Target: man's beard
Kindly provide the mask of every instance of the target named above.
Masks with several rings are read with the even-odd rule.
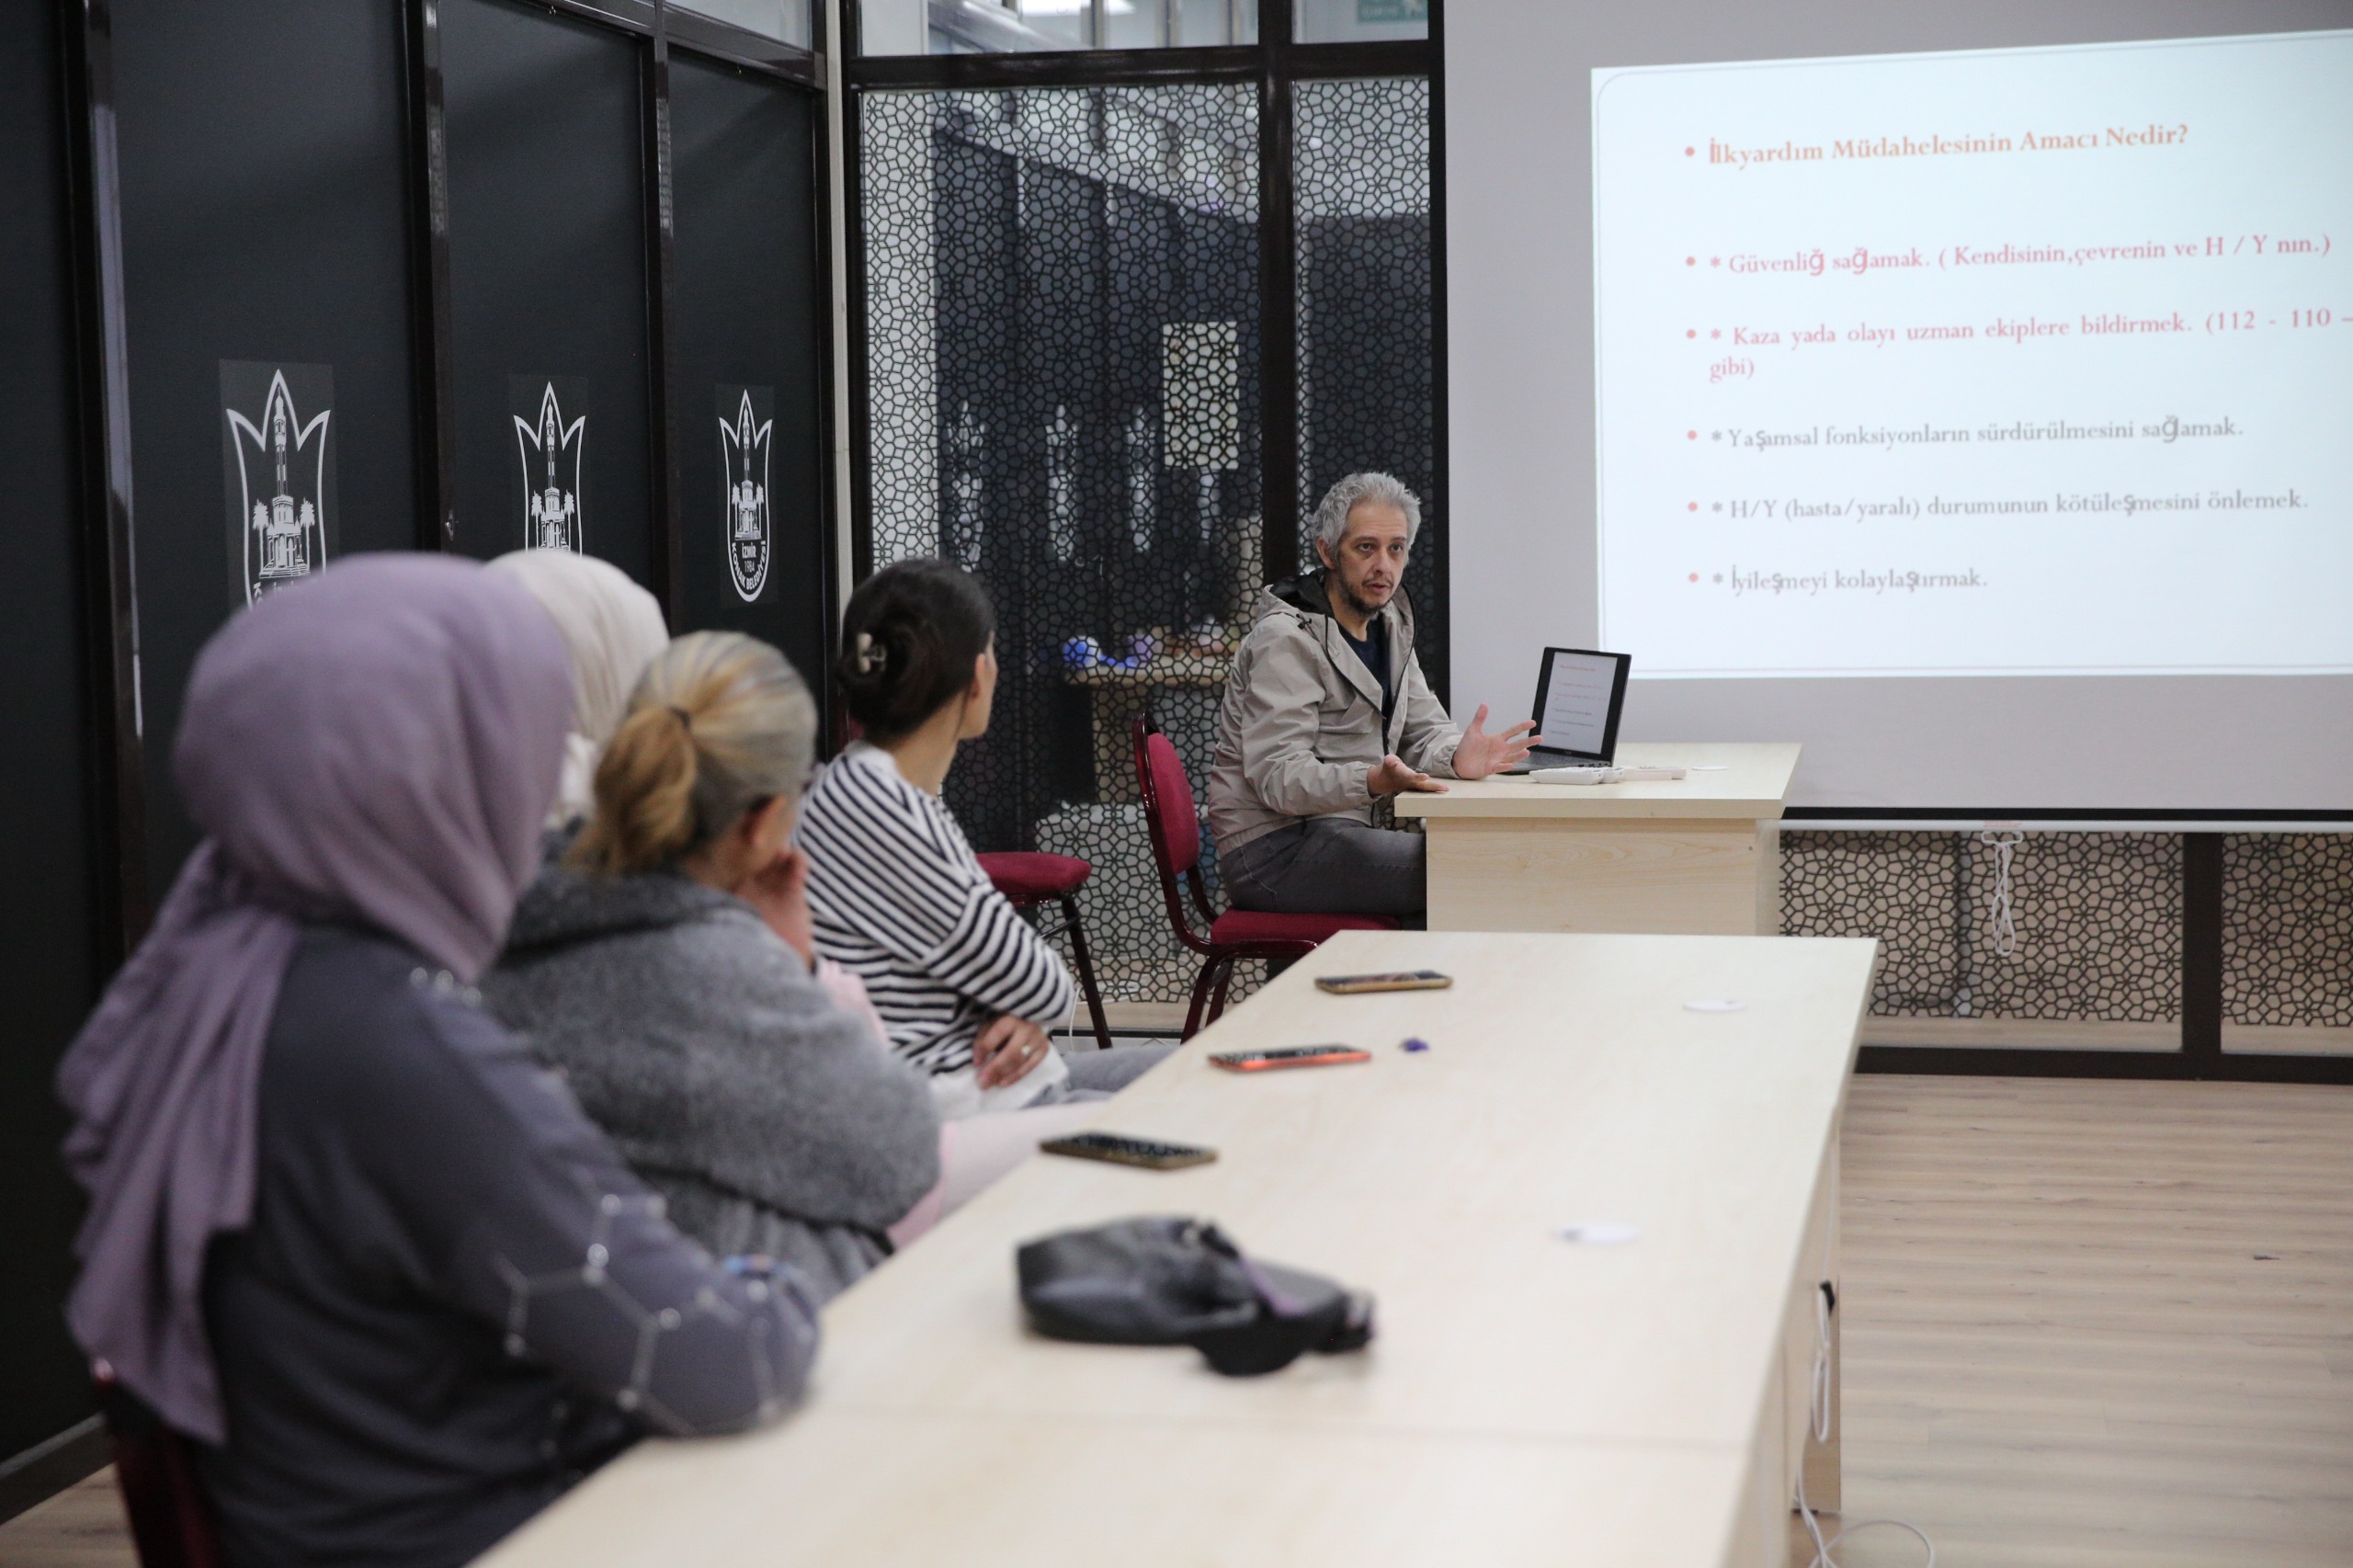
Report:
[[[1356,616],[1368,621],[1379,615],[1387,603],[1386,598],[1380,604],[1368,603],[1347,581],[1336,572],[1333,576],[1340,597],[1347,606]]]

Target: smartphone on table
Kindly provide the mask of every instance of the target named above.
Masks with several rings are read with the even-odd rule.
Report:
[[[1098,1132],[1085,1132],[1041,1142],[1038,1147],[1045,1153],[1159,1170],[1176,1169],[1210,1163],[1218,1158],[1214,1148]]]
[[[1209,1059],[1214,1065],[1232,1071],[1244,1072],[1370,1062],[1370,1054],[1363,1050],[1343,1044],[1324,1044],[1211,1054]]]
[[[1314,983],[1319,989],[1333,994],[1352,994],[1402,991],[1444,989],[1452,985],[1452,978],[1438,971],[1422,971],[1320,977]]]

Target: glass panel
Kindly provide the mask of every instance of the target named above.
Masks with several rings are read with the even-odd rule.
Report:
[[[1414,78],[1301,82],[1293,88],[1300,557],[1302,568],[1316,562],[1313,513],[1327,489],[1345,475],[1368,469],[1392,472],[1423,498],[1423,523],[1404,582],[1417,619],[1416,645],[1427,677],[1443,693],[1448,676],[1447,604],[1438,586],[1443,499],[1437,492],[1432,349],[1431,186],[1428,81]]]
[[[1149,704],[1203,788],[1223,675],[1260,585],[1256,103],[1254,85],[870,93],[860,97],[872,536],[875,562],[944,554],[984,581],[998,608],[1001,679],[991,733],[960,755],[946,797],[976,848],[1044,850],[1086,858],[1095,869],[1079,899],[1103,992],[1115,999],[1176,1002],[1186,997],[1195,968],[1171,936],[1135,790],[1128,722]]]
[[[693,12],[804,50],[812,48],[813,0],[673,0],[673,8]]]
[[[1256,41],[1256,0],[860,0],[861,52],[870,56],[889,55],[1222,46]]]
[[[1295,41],[1309,43],[1427,40],[1430,0],[1295,0]]]
[[[1108,0],[1103,8],[1103,47],[1113,49],[1140,49],[1165,47],[1172,41],[1167,35],[1176,27],[1176,6],[1154,0]]]
[[[1256,0],[1177,0],[1177,44],[1187,47],[1256,44],[1258,40]]]

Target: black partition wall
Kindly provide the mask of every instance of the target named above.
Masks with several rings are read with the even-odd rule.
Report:
[[[65,1124],[49,1085],[58,1054],[77,1026],[97,982],[99,929],[112,903],[95,830],[105,812],[97,734],[105,713],[85,654],[97,652],[88,595],[103,586],[83,569],[78,549],[101,492],[103,466],[85,442],[81,396],[90,390],[75,327],[82,318],[67,83],[58,65],[64,40],[49,9],[19,5],[0,9],[0,201],[10,217],[0,228],[0,332],[17,386],[40,389],[42,396],[18,396],[0,426],[0,470],[7,475],[7,502],[0,527],[0,652],[11,675],[0,684],[0,728],[7,736],[7,765],[0,767],[0,1464],[74,1428],[90,1404],[56,1309],[71,1276],[67,1247],[79,1213],[78,1196],[54,1155]],[[37,1483],[49,1477],[37,1458],[20,1470]],[[13,1495],[0,1474],[0,1516]]]
[[[11,510],[0,536],[0,636],[13,660],[7,699],[6,969],[10,1006],[0,1017],[0,1518],[98,1462],[85,1378],[59,1317],[77,1204],[56,1160],[63,1122],[51,1085],[58,1055],[196,841],[168,767],[184,686],[201,643],[239,608],[357,551],[442,547],[483,558],[529,545],[606,557],[662,597],[675,628],[742,627],[780,643],[823,691],[829,555],[820,67],[806,50],[645,0],[242,0],[230,6],[182,0],[14,6],[0,23],[0,163],[11,221],[0,244],[0,292],[19,395],[5,433]]]
[[[636,40],[571,17],[497,0],[440,0],[442,83],[449,163],[449,293],[454,370],[457,527],[452,547],[484,559],[524,547],[580,549],[614,562],[642,583],[655,584],[646,213],[641,159],[642,105],[641,50]]]
[[[823,385],[803,369],[824,360],[828,339],[823,297],[776,258],[820,255],[823,209],[814,177],[821,127],[813,97],[774,92],[744,68],[681,52],[671,57],[668,84],[675,233],[671,250],[670,354],[677,559],[674,612],[683,624],[745,631],[779,645],[823,693],[830,638],[826,457],[827,407]]]
[[[127,1],[112,11],[136,538],[152,896],[160,898],[197,837],[167,781],[181,694],[199,647],[249,593],[290,578],[269,569],[315,569],[324,555],[410,547],[416,537],[408,305],[402,23],[392,7],[278,0],[205,6]],[[297,530],[282,545],[249,520],[252,505],[271,506],[278,493],[276,426],[282,415]],[[319,526],[299,527],[306,503]]]

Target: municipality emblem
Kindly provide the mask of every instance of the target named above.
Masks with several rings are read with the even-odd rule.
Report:
[[[768,389],[741,388],[740,400],[732,414],[727,405],[728,388],[721,391],[719,421],[727,556],[733,583],[740,597],[747,603],[756,599],[763,588],[770,563],[772,534],[769,506],[770,449],[773,419],[761,417],[753,399],[756,391],[767,401]]]
[[[526,548],[583,551],[583,517],[580,498],[585,415],[579,415],[565,424],[553,381],[545,381],[536,419],[513,415],[518,443],[524,502],[524,543]]]
[[[311,574],[324,567],[328,554],[332,479],[327,452],[331,408],[321,407],[306,423],[300,415],[283,367],[267,367],[269,378],[256,419],[224,405],[235,478],[232,558],[245,605]],[[265,367],[224,363],[224,390],[234,396],[234,383]],[[308,369],[315,391],[324,370],[295,366],[298,375]]]

